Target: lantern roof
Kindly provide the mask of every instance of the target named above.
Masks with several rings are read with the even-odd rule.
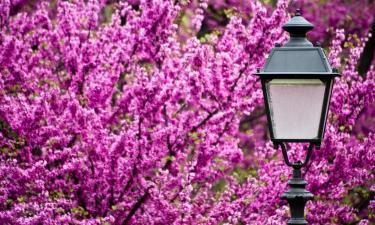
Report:
[[[268,58],[265,66],[263,72],[289,73],[332,73],[332,70],[325,55],[323,51],[320,47],[310,47],[308,48],[304,47],[300,48],[292,47],[275,47],[271,52]]]

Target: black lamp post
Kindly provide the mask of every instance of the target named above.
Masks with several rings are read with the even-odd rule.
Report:
[[[323,50],[319,45],[315,47],[306,38],[306,33],[314,27],[297,10],[296,15],[283,26],[283,29],[290,33],[290,39],[284,46],[278,45],[271,51],[263,69],[256,72],[261,80],[271,139],[276,149],[281,147],[285,163],[289,166],[293,168],[293,177],[288,182],[289,186],[289,190],[282,195],[282,199],[287,200],[290,206],[291,218],[287,223],[291,225],[298,224],[307,224],[304,214],[304,208],[307,201],[313,199],[313,195],[305,189],[307,183],[302,177],[301,168],[309,162],[314,146],[318,148],[323,138],[326,120],[333,83],[336,76],[340,76],[337,70],[331,68]],[[285,142],[292,142],[309,143],[305,161],[289,162]]]

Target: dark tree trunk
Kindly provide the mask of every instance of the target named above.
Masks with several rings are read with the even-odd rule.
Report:
[[[373,20],[371,31],[372,35],[369,39],[366,44],[363,52],[360,58],[358,65],[358,71],[361,76],[365,76],[370,67],[372,62],[374,58],[375,48],[375,19]]]

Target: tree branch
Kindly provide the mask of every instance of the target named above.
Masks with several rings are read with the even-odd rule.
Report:
[[[150,194],[149,195],[148,189],[137,201],[133,206],[123,222],[122,225],[127,225],[132,217],[145,201],[146,201]]]

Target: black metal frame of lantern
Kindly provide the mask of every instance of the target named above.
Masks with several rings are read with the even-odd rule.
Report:
[[[313,199],[313,195],[305,189],[307,182],[302,178],[301,168],[307,165],[311,157],[314,146],[319,148],[324,135],[325,125],[329,106],[330,98],[335,77],[340,76],[337,69],[332,69],[327,59],[323,50],[319,45],[315,47],[306,39],[306,33],[315,27],[301,16],[298,9],[296,15],[283,26],[283,29],[290,33],[290,40],[283,46],[277,44],[272,50],[263,69],[259,69],[255,75],[259,76],[261,80],[269,128],[271,139],[276,149],[281,147],[284,159],[286,164],[293,168],[293,176],[288,182],[290,189],[282,195],[282,199],[287,200],[290,206],[291,218],[288,222],[289,225],[300,224],[307,224],[304,214],[305,205],[307,201]],[[288,117],[288,110],[274,112],[273,98],[279,98],[280,96],[272,93],[272,90],[280,90],[277,85],[285,89],[292,87],[302,87],[300,91],[309,86],[320,91],[321,108],[316,108],[311,111],[320,112],[319,115],[315,113],[315,122],[319,123],[315,128],[315,136],[307,135],[297,134],[298,130],[303,130],[300,126],[294,127],[294,131],[295,137],[285,137],[277,132],[281,130],[288,134],[288,129],[277,127],[281,120],[279,114]],[[292,163],[289,161],[285,144],[287,142],[292,142],[309,143],[305,160]],[[299,112],[295,112],[301,121],[298,125],[305,124],[307,116]],[[277,106],[281,108],[289,105],[282,101]],[[305,104],[315,96],[304,96],[307,102],[301,102]],[[321,89],[317,89],[315,85],[320,85]]]

